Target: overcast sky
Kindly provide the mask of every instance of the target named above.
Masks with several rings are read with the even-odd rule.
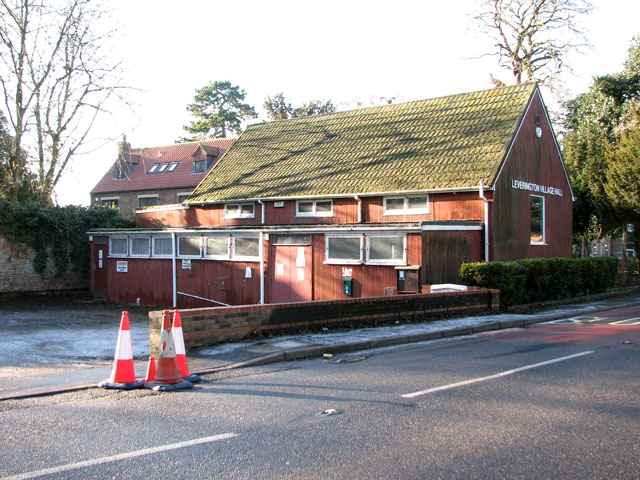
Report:
[[[255,107],[262,119],[267,119],[261,106],[266,96],[281,92],[296,105],[314,99],[332,100],[338,107],[354,106],[358,100],[368,104],[382,97],[393,97],[395,102],[423,99],[492,87],[489,74],[513,84],[510,74],[498,70],[496,58],[477,58],[480,54],[492,50],[490,41],[469,29],[470,16],[476,3],[472,0],[443,2],[398,0],[392,1],[364,0],[287,1],[281,0],[236,2],[209,0],[111,0],[113,23],[118,33],[117,55],[121,57],[125,68],[124,84],[136,88],[127,95],[135,108],[118,110],[95,125],[93,152],[76,157],[57,189],[58,204],[89,204],[89,192],[111,166],[116,157],[116,141],[124,134],[133,148],[169,145],[187,133],[181,128],[191,120],[185,106],[192,101],[195,90],[215,80],[227,80],[247,91],[246,101]],[[584,55],[573,55],[569,60],[575,75],[566,74],[565,81],[572,96],[587,89],[592,77],[621,70],[632,37],[640,33],[640,18],[637,0],[594,0],[597,9],[586,22],[593,48]],[[544,92],[547,105],[555,100]]]

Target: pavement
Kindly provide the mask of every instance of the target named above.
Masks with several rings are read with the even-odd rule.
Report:
[[[188,353],[188,363],[192,374],[203,375],[235,369],[322,356],[333,361],[341,361],[340,354],[416,342],[432,341],[502,329],[523,327],[532,324],[574,317],[611,309],[640,305],[640,294],[636,288],[619,297],[602,296],[562,305],[547,306],[532,313],[505,313],[462,317],[415,323],[399,323],[389,326],[353,330],[325,329],[315,333],[275,336],[270,338],[246,340],[199,349]],[[65,354],[38,351],[37,356],[22,348],[27,359],[20,364],[0,363],[0,401],[33,397],[90,389],[110,376],[113,360],[108,360],[103,351],[107,343],[114,350],[117,333],[111,320],[108,326],[112,333],[109,337],[103,334],[105,325],[91,325],[82,332],[96,338],[92,341],[83,341],[76,336],[75,343],[65,345],[68,349]],[[136,373],[139,378],[145,378],[149,347],[148,332],[144,314],[140,313],[132,319],[131,329]],[[5,345],[20,345],[20,341],[0,342],[0,349],[6,350]],[[87,349],[94,351],[92,355],[85,354]],[[59,363],[63,355],[66,362]],[[67,329],[65,338],[71,334]],[[33,340],[33,333],[27,336]]]

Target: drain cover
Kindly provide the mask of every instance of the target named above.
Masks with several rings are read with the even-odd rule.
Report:
[[[315,414],[317,416],[315,417],[324,418],[341,414],[343,412],[339,410],[331,408],[330,408]]]

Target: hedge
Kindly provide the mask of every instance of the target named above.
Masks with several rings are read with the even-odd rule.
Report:
[[[615,286],[618,269],[618,259],[614,257],[600,257],[596,258],[553,258],[531,259],[503,262],[484,262],[463,264],[460,269],[460,277],[467,285],[501,290],[501,302],[503,306],[532,303],[599,293]]]

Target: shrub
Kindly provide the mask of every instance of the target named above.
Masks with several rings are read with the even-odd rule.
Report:
[[[614,257],[602,257],[598,258],[579,258],[573,259],[559,258],[526,259],[515,261],[462,264],[459,277],[468,285],[501,290],[501,301],[503,306],[539,302],[603,292],[615,285],[618,271],[618,260]]]

